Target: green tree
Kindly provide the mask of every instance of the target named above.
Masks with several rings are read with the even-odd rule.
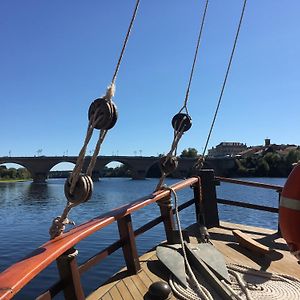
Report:
[[[180,156],[183,157],[191,158],[195,158],[198,157],[198,151],[194,148],[187,148],[189,149],[184,149],[181,154]]]
[[[255,171],[255,175],[258,176],[262,176],[260,177],[267,176],[268,176],[270,169],[268,162],[263,158],[261,158],[257,160],[257,165]]]

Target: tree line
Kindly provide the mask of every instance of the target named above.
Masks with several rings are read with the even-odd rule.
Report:
[[[8,168],[5,166],[0,166],[0,180],[20,180],[29,179],[31,178],[31,174],[30,173],[27,169],[22,167],[17,169],[15,168]]]
[[[300,150],[290,150],[288,153],[284,154],[275,151],[271,152],[265,152],[258,156],[253,155],[245,158],[237,159],[236,162],[236,166],[230,173],[231,176],[260,177],[287,177],[293,168],[293,163],[300,161]]]

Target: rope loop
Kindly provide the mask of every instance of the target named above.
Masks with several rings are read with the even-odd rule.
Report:
[[[178,160],[176,156],[164,156],[160,158],[159,165],[162,172],[166,174],[169,174],[175,171],[178,166]]]

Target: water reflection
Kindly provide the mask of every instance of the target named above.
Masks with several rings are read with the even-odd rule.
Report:
[[[30,182],[0,183],[0,272],[36,248],[46,242],[49,238],[48,230],[54,217],[61,215],[66,203],[64,192],[64,179],[51,179],[45,184],[34,184]],[[70,214],[70,218],[79,224],[102,214],[114,208],[119,207],[143,196],[151,194],[158,180],[152,179],[139,181],[123,178],[106,178],[94,184],[94,190],[92,198],[87,202],[75,208]],[[277,194],[266,190],[240,187],[236,185],[222,184],[218,189],[220,198],[240,200],[267,205],[277,205],[278,201]],[[272,228],[277,228],[277,215],[261,212],[251,211],[236,207],[232,208],[222,205],[219,210],[221,219],[235,222]],[[82,262],[114,241],[118,238],[117,224],[112,224],[103,230],[88,238],[76,245],[80,253],[78,260]],[[122,256],[118,253],[98,267],[92,269],[85,281],[85,285],[88,291],[99,284],[99,278],[105,279],[121,268],[124,263]],[[56,275],[56,266],[47,271],[24,291],[15,299],[31,299],[44,286],[51,286]],[[164,226],[161,224],[137,238],[137,245],[139,253],[146,251],[165,238],[162,234]],[[155,203],[133,214],[133,225],[135,229],[159,215],[159,207]],[[192,206],[180,213],[183,228],[195,220],[194,206]],[[187,190],[178,193],[180,204],[183,200],[192,199],[192,190]],[[281,184],[285,181],[282,178],[281,182],[276,181],[268,183]],[[166,183],[171,184],[177,180],[168,179]]]

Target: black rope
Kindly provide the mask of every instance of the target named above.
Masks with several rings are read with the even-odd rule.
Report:
[[[202,156],[203,158],[206,151],[211,135],[215,122],[219,109],[223,95],[225,88],[227,80],[231,66],[235,50],[239,34],[241,26],[243,19],[245,9],[247,1],[248,0],[244,0],[244,2],[240,18],[236,34],[233,46],[230,57],[225,76],[220,94],[217,105],[214,115],[206,142],[203,152]],[[202,159],[201,157],[200,160]]]
[[[124,40],[123,45],[118,62],[116,66],[116,68],[114,74],[112,78],[112,84],[114,84],[118,73],[119,69],[123,56],[127,43],[128,40],[130,35],[137,12],[139,6],[140,0],[137,0],[133,14],[128,29],[126,36]]]
[[[188,103],[190,89],[193,77],[195,67],[197,59],[199,46],[200,44],[202,33],[205,21],[206,14],[209,0],[206,0],[206,2],[202,17],[199,33],[194,56],[193,62],[191,70],[188,84],[186,92],[186,94],[183,106],[182,107],[179,112],[180,112],[184,109],[185,109],[187,114],[188,114],[187,105],[187,101]]]

